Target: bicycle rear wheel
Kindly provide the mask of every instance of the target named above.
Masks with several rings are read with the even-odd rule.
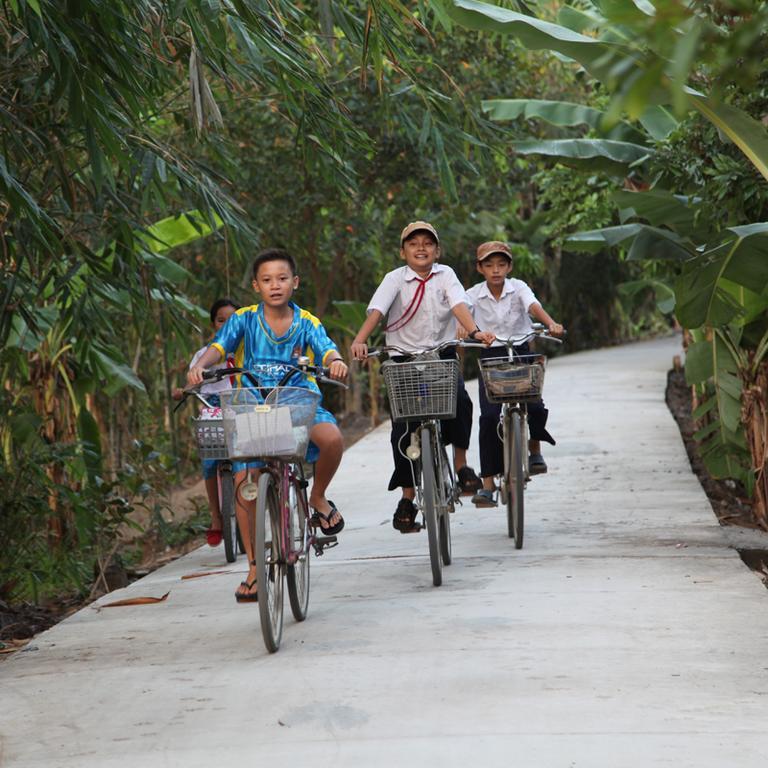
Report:
[[[442,479],[440,499],[439,528],[440,547],[443,565],[450,565],[452,561],[452,547],[450,521],[450,515],[454,510],[455,499],[454,494],[454,482],[453,475],[444,444],[438,440],[438,452],[440,471],[440,475]]]
[[[238,550],[238,537],[236,517],[235,513],[234,482],[232,467],[229,462],[224,462],[219,468],[219,499],[222,524],[222,532],[226,561],[231,563],[236,561]]]
[[[271,473],[263,472],[259,480],[255,530],[254,553],[257,571],[258,601],[262,636],[267,649],[271,654],[277,651],[281,641],[283,622],[283,578],[285,574],[285,565],[281,543],[281,535],[282,525],[278,490],[276,482]]]
[[[523,443],[521,417],[519,412],[514,411],[507,413],[504,424],[504,453],[507,515],[508,536],[514,539],[516,549],[521,549],[523,544],[524,521],[525,457]]]
[[[424,427],[421,432],[421,456],[424,515],[427,529],[430,559],[434,586],[440,586],[442,582],[442,557],[440,549],[438,522],[438,487],[439,469],[436,455],[433,450],[431,429]]]
[[[303,478],[300,465],[297,465],[296,470],[299,474],[298,478],[290,483],[288,503],[289,518],[288,522],[289,540],[287,549],[296,560],[287,566],[287,585],[290,604],[294,618],[299,622],[305,619],[308,611],[310,584],[310,551],[307,534],[307,500],[306,491],[302,484]]]

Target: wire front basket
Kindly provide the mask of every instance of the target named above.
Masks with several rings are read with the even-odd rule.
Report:
[[[401,362],[387,361],[381,367],[389,397],[391,416],[393,422],[430,419],[451,419],[455,417],[456,409],[459,368],[458,361],[454,359],[442,360],[438,359]]]
[[[493,403],[516,402],[528,402],[540,400],[543,387],[546,358],[541,355],[531,356],[530,362],[512,362],[505,358],[479,358],[480,369],[488,400]]]
[[[300,460],[304,458],[309,440],[309,435],[321,396],[318,392],[300,387],[280,387],[272,390],[265,399],[258,388],[240,388],[221,393],[223,424],[228,458],[276,457]]]
[[[223,422],[220,408],[214,409],[204,409],[200,417],[193,419],[193,427],[198,448],[199,458],[204,459],[222,460],[227,458],[227,452]]]

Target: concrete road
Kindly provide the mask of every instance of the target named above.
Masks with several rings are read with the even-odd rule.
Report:
[[[203,548],[77,614],[37,638],[28,650],[0,665],[0,767],[130,768],[274,765],[282,761],[311,766],[522,766],[598,768],[763,766],[768,756],[765,709],[768,695],[768,592],[739,559],[733,545],[758,546],[750,533],[720,529],[688,463],[676,427],[664,403],[665,373],[680,342],[670,338],[559,358],[549,366],[545,393],[558,446],[546,452],[551,471],[528,486],[525,549],[515,552],[501,510],[476,510],[466,503],[453,518],[454,561],[441,588],[432,588],[425,533],[403,536],[390,527],[396,497],[384,491],[390,470],[387,427],[376,431],[349,450],[332,494],[349,521],[340,546],[313,562],[310,616],[302,625],[287,619],[281,651],[267,655],[261,640],[256,606],[234,604],[233,591],[245,568],[242,561],[227,567],[221,552]],[[99,609],[102,604],[125,596],[160,595],[171,592],[163,604]],[[182,581],[181,576],[213,570],[226,572]]]

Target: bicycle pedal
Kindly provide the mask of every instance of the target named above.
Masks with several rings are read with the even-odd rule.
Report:
[[[320,537],[315,538],[313,542],[313,546],[315,550],[316,556],[321,556],[326,548],[332,548],[338,545],[337,537],[333,535],[334,536]]]

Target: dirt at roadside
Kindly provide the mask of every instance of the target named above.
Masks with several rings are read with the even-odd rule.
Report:
[[[0,661],[26,646],[35,635],[49,628],[78,610],[90,601],[72,598],[60,600],[44,606],[27,603],[12,606],[0,600]],[[121,568],[114,569],[109,575],[112,589],[120,588],[204,544],[205,540],[204,533],[199,530],[180,543],[170,546],[160,541],[157,536],[143,534],[127,536],[126,545],[141,548],[142,555],[140,563],[127,569]],[[172,517],[174,524],[179,525],[200,517],[200,510],[207,506],[207,498],[203,479],[193,476],[171,492],[170,507],[173,511]],[[350,416],[340,422],[340,427],[344,436],[345,447],[349,447],[371,430],[372,426],[368,417]],[[145,515],[137,521],[146,528],[150,517]]]

